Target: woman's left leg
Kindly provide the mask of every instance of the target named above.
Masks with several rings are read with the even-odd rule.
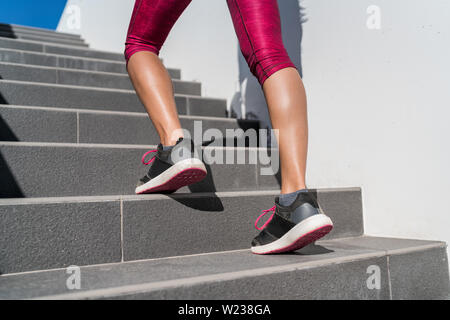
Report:
[[[291,61],[285,49],[281,35],[281,26],[277,0],[227,0],[242,52],[250,68],[251,72],[255,75],[262,86],[266,99],[273,128],[279,131],[278,140],[280,155],[282,181],[281,194],[291,193],[306,188],[305,181],[308,130],[306,106],[306,96],[302,81],[295,66]]]
[[[299,74],[286,52],[282,39],[280,18],[277,0],[227,0],[233,22],[239,41],[241,50],[252,72],[257,78],[261,85],[265,95],[273,128],[278,130],[278,144],[280,156],[282,184],[280,197],[276,199],[272,217],[263,227],[261,233],[252,241],[252,252],[260,254],[275,253],[296,250],[327,234],[332,229],[332,221],[322,213],[315,199],[306,189],[305,180],[308,134],[308,128],[305,90]]]

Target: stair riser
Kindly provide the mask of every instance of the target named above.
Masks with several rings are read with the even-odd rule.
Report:
[[[39,66],[58,67],[63,68],[105,72],[125,74],[127,73],[125,63],[122,62],[104,61],[81,58],[63,56],[14,50],[2,49],[0,47],[0,62],[5,62]],[[168,70],[172,79],[181,79],[181,73],[179,69],[169,69]]]
[[[76,56],[88,58],[93,58],[109,60],[123,62],[124,58],[123,54],[107,52],[97,51],[89,49],[81,49],[77,47],[71,46],[56,45],[40,44],[42,43],[14,39],[0,38],[0,48],[20,50],[38,52],[72,56]]]
[[[272,206],[276,192],[268,192],[260,194],[239,195],[223,197],[214,197],[210,195],[177,195],[174,199],[158,196],[152,200],[148,197],[133,197],[129,199],[87,202],[47,203],[43,200],[41,204],[1,205],[0,223],[6,228],[0,235],[0,244],[3,254],[0,270],[4,273],[10,273],[42,269],[122,261],[121,239],[123,239],[123,261],[249,248],[251,240],[257,233],[252,224],[261,210]],[[355,189],[348,191],[318,191],[317,197],[324,210],[334,221],[335,229],[326,237],[335,238],[360,235],[362,231],[360,190]],[[342,201],[353,208],[351,214],[341,215]],[[22,237],[20,242],[14,241],[19,233]]]
[[[70,70],[63,70],[34,67],[20,65],[0,64],[0,77],[7,80],[27,81],[31,82],[55,84],[72,85],[117,89],[133,90],[133,86],[128,75],[120,75],[89,72]],[[197,82],[175,81],[173,83],[175,94],[201,95],[201,84]]]
[[[447,253],[447,249],[445,247],[427,250],[394,255],[389,256],[390,275],[392,290],[392,299],[410,300],[437,299],[448,299],[450,293],[449,274],[449,267]]]
[[[398,255],[353,261],[340,264],[321,267],[255,276],[250,276],[232,280],[219,281],[189,286],[181,286],[154,291],[122,295],[117,295],[115,299],[221,299],[244,300],[248,299],[267,300],[285,299],[290,300],[356,300],[424,300],[443,299],[449,295],[449,284],[447,256],[445,248],[440,248]],[[380,289],[368,289],[367,282],[370,275],[367,270],[371,266],[378,266],[380,271]],[[426,260],[416,260],[417,255]]]
[[[20,145],[1,145],[0,150],[4,162],[0,173],[4,182],[0,186],[0,195],[7,198],[14,197],[79,196],[102,195],[133,194],[137,180],[145,174],[148,168],[141,164],[141,156],[149,149],[90,147],[85,147],[25,146]],[[245,164],[211,164],[206,178],[202,181],[182,190],[200,192],[253,190],[264,190],[279,188],[278,181],[274,177],[270,184],[266,182],[262,184],[258,183],[259,176],[258,164],[249,164],[247,160]],[[258,152],[253,149],[242,149],[248,159],[249,154],[256,158]],[[224,149],[215,150],[221,153],[225,159]],[[211,158],[205,151],[205,158]]]
[[[61,111],[48,109],[29,108],[0,106],[0,141],[44,142],[81,143],[126,144],[141,144],[145,145],[152,144],[158,144],[160,140],[146,113],[132,115],[128,114],[80,112]],[[201,134],[208,128],[213,128],[221,131],[224,138],[226,134],[226,129],[258,130],[258,122],[252,121],[225,119],[201,118],[197,119],[183,116],[179,116],[182,127],[190,132],[191,136],[194,136],[194,122],[197,121],[196,130],[202,129]],[[224,141],[233,141],[231,138]],[[42,126],[43,122],[47,125]]]
[[[108,299],[122,299],[126,300],[143,299],[167,299],[206,300],[210,299],[225,300],[307,300],[389,300],[389,283],[387,277],[382,278],[380,291],[367,289],[366,282],[368,276],[366,272],[368,266],[373,265],[379,266],[382,273],[387,275],[387,257],[381,257],[348,262],[341,264],[305,269],[297,269],[284,272],[276,272],[269,274],[246,276],[241,278],[207,282],[193,285],[188,285],[136,293],[104,297]],[[257,303],[263,305],[262,311],[266,303]]]
[[[0,38],[6,38],[23,40],[27,40],[41,42],[58,44],[67,45],[73,46],[88,47],[88,43],[87,45],[83,40],[77,40],[67,39],[54,37],[48,36],[50,37],[38,35],[20,34],[6,32],[2,32],[0,29]]]
[[[247,250],[181,257],[82,267],[80,268],[81,284],[80,290],[69,290],[66,285],[69,275],[64,268],[39,272],[25,273],[0,277],[0,298],[5,299],[195,299],[233,299],[237,300],[260,299],[301,299],[340,299],[374,300],[381,299],[449,299],[449,282],[446,250],[443,244],[422,241],[422,245],[412,246],[407,245],[408,240],[381,238],[373,238],[368,242],[389,241],[394,247],[400,244],[400,251],[393,250],[390,246],[374,250],[358,244],[368,239],[358,238],[345,239],[352,244],[342,247],[341,240],[329,241],[320,241],[318,245],[309,246],[293,254],[261,257],[253,255]],[[328,250],[328,254],[318,254],[322,250]],[[271,307],[271,314],[276,314],[276,310]],[[263,309],[266,304],[259,302]]]
[[[363,259],[339,264],[333,264],[319,267],[267,274],[245,276],[241,278],[211,281],[199,284],[179,286],[168,288],[106,297],[104,298],[129,299],[219,299],[242,300],[252,299],[263,300],[275,300],[279,299],[296,300],[407,300],[423,300],[442,299],[447,297],[449,292],[448,268],[446,251],[443,247],[421,251],[384,257]],[[371,274],[367,271],[370,266],[378,266],[380,271],[380,289],[375,288],[371,289],[366,285]],[[415,259],[419,257],[425,259]]]
[[[39,106],[69,108],[80,108],[115,111],[142,112],[144,109],[136,94],[132,90],[124,91],[120,91],[71,87],[55,85],[46,85],[5,81],[0,81],[0,104],[5,104],[29,106]],[[177,107],[180,114],[184,114],[200,116],[207,116],[226,117],[226,100],[218,99],[213,99],[191,96],[176,96],[175,98]]]
[[[1,24],[0,25],[0,31],[3,32],[7,32],[21,34],[38,35],[52,37],[58,37],[70,39],[81,39],[80,35],[67,33],[58,32],[51,30],[35,28],[15,25]]]
[[[448,270],[444,262],[446,255],[444,248],[438,250],[428,250],[422,253],[427,259],[418,265],[415,259],[413,265],[418,271],[412,275],[407,272],[408,268],[405,264],[414,254],[389,257],[389,266],[387,266],[387,258],[383,257],[349,262],[342,264],[309,269],[236,279],[189,286],[182,286],[149,292],[121,295],[114,297],[110,296],[106,299],[184,299],[216,299],[245,300],[249,299],[264,300],[362,300],[425,300],[442,299],[448,297]],[[367,268],[374,265],[380,267],[381,280],[379,289],[369,289],[366,283],[369,276]],[[438,272],[434,273],[436,269],[427,265],[425,261],[436,261],[435,265],[438,266]],[[392,279],[392,273],[398,273],[398,279]],[[389,285],[388,267],[391,281]],[[389,287],[393,292],[390,296]],[[419,283],[425,285],[420,287]]]

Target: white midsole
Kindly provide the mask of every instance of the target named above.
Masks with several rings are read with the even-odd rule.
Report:
[[[146,183],[142,185],[137,187],[135,190],[136,193],[140,193],[147,190],[161,185],[167,182],[179,173],[187,169],[198,169],[203,170],[206,174],[207,170],[203,162],[197,158],[190,158],[178,162],[158,176],[152,179]]]
[[[330,218],[324,214],[316,214],[306,219],[299,223],[288,232],[276,241],[270,243],[265,245],[252,247],[251,251],[258,254],[270,252],[279,249],[287,247],[291,245],[301,237],[319,228],[329,225],[333,226],[333,224]]]

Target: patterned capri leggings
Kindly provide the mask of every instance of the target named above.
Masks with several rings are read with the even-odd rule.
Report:
[[[228,5],[239,42],[241,51],[247,62],[251,71],[262,85],[267,78],[278,70],[289,67],[295,68],[286,51],[282,41],[280,17],[277,0],[227,0]],[[136,0],[128,31],[127,39],[125,45],[125,58],[127,62],[134,53],[141,51],[149,51],[158,55],[161,48],[174,24],[192,0]]]

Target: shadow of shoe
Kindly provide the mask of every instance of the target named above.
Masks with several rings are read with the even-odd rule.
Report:
[[[334,252],[334,250],[328,249],[320,245],[316,245],[315,243],[312,243],[296,251],[290,252],[280,253],[277,255],[302,255],[300,256],[307,255],[317,255],[330,253]]]
[[[215,193],[216,189],[212,175],[211,167],[207,164],[205,164],[207,171],[207,175],[203,180],[188,186],[187,188],[192,193],[175,193],[167,195],[172,199],[185,206],[201,211],[223,211],[224,209],[223,204],[219,197]]]
[[[218,196],[214,193],[193,193],[189,194],[183,193],[176,194],[167,195],[168,197],[187,207],[192,208],[196,210],[203,211],[217,212],[218,211],[224,211],[224,208],[222,202]]]

